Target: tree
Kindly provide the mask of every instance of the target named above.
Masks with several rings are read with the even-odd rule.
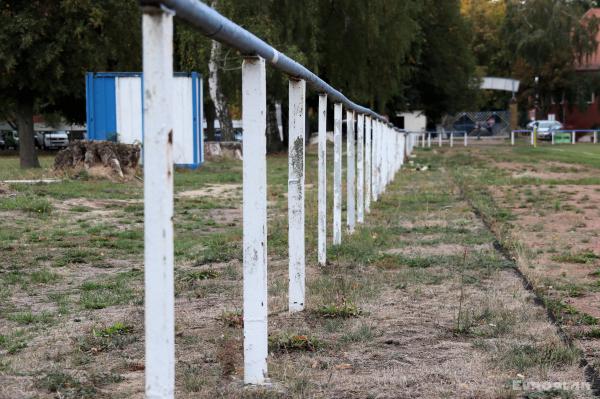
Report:
[[[140,68],[140,31],[139,26],[140,14],[137,2],[133,0],[106,0],[102,2],[66,0],[48,1],[37,0],[25,1],[11,0],[0,3],[0,89],[9,119],[16,119],[20,138],[20,163],[23,168],[40,167],[34,144],[33,113],[58,113],[72,121],[82,121],[85,116],[85,72],[91,70],[111,70],[116,69],[135,70]]]
[[[470,34],[467,23],[460,13],[460,5],[458,0],[448,0],[441,2],[433,0],[425,0],[423,6],[423,11],[420,15],[419,24],[421,28],[422,38],[420,45],[421,54],[418,71],[415,78],[415,102],[424,110],[431,122],[439,121],[444,114],[452,113],[472,107],[476,101],[477,89],[477,82],[475,78],[475,60],[469,46],[468,38]]]
[[[582,17],[589,4],[585,2],[567,2],[559,0],[530,0],[526,2],[512,0],[507,3],[507,14],[502,31],[510,57],[513,73],[522,83],[519,98],[522,107],[532,107],[533,99],[539,96],[538,104],[543,113],[547,112],[553,99],[566,99],[570,104],[581,103],[583,86],[587,86],[587,90],[595,91],[598,87],[599,78],[590,75],[583,76],[575,73],[577,63],[583,62],[586,56],[592,54],[597,48],[596,35],[598,31],[598,21],[594,18],[582,22]],[[595,87],[589,87],[591,83],[595,83]],[[534,83],[537,76],[538,84]]]

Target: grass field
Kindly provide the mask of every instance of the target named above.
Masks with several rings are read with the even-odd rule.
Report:
[[[198,171],[177,171],[175,211],[177,398],[436,398],[440,397],[505,398],[576,398],[593,396],[586,390],[564,388],[516,390],[521,381],[587,382],[582,358],[595,367],[596,340],[600,335],[596,298],[600,293],[600,239],[596,233],[600,220],[600,181],[596,178],[600,162],[600,146],[560,146],[554,148],[494,147],[418,150],[414,163],[431,165],[426,172],[407,164],[361,226],[338,247],[328,247],[328,266],[316,266],[316,158],[312,150],[307,157],[307,310],[301,314],[287,314],[287,155],[269,156],[269,371],[275,389],[242,389],[241,268],[241,162],[229,161],[208,163]],[[117,183],[81,177],[46,185],[12,184],[0,197],[0,246],[4,259],[0,267],[0,398],[143,398],[143,207],[141,182]],[[42,158],[43,170],[21,172],[14,157],[0,158],[0,180],[53,176],[50,158]],[[513,257],[507,259],[493,244],[498,239]],[[533,291],[525,288],[517,267],[533,285]],[[557,319],[558,326],[549,320],[547,310]]]

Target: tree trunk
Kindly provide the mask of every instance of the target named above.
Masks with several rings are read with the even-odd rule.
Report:
[[[222,46],[220,42],[213,40],[211,44],[211,52],[208,65],[209,72],[208,77],[209,94],[214,105],[217,118],[220,124],[221,136],[221,141],[234,141],[234,136],[233,127],[228,105],[227,100],[222,90],[218,70],[219,66],[218,65],[221,54]],[[218,4],[218,0],[213,0],[211,7],[216,10]]]
[[[267,124],[266,128],[267,142],[267,152],[272,153],[284,151],[287,147],[287,134],[284,132],[286,120],[283,120],[284,115],[280,112],[278,116],[277,107],[278,102],[274,102],[271,98],[267,98]],[[279,102],[279,109],[281,109],[281,105]]]
[[[26,100],[19,100],[17,103],[17,108],[16,112],[19,137],[19,141],[20,167],[24,169],[27,168],[39,168],[40,164],[36,153],[33,124],[33,99],[28,99]]]
[[[211,101],[207,101],[204,108],[205,112],[205,117],[207,125],[206,132],[206,140],[211,141],[215,141],[215,128],[214,124],[215,118],[215,110],[214,105]]]

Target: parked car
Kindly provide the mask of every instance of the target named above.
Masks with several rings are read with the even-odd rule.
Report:
[[[239,128],[235,129],[234,130],[234,140],[238,142],[242,142],[243,140],[243,129]]]
[[[557,121],[543,120],[537,120],[529,123],[527,126],[529,129],[533,130],[536,125],[537,127],[537,135],[538,139],[545,140],[550,140],[553,133],[562,129],[563,128],[563,124]]]
[[[60,149],[68,146],[69,140],[68,135],[66,131],[40,131],[35,133],[35,138],[36,146],[42,149]]]
[[[0,146],[4,149],[13,149],[17,150],[19,147],[19,137],[17,131],[4,131],[0,133],[0,142],[1,140]]]

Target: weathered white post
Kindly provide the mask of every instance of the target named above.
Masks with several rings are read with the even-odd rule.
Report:
[[[468,143],[468,134],[465,130],[464,137],[464,147],[467,147]]]
[[[370,116],[366,116],[365,121],[365,168],[365,209],[366,213],[370,213],[371,193],[371,180],[372,176],[371,161],[372,126],[372,120]]]
[[[145,328],[145,394],[147,398],[165,399],[174,397],[175,374],[174,285],[173,200],[173,125],[171,109],[172,100],[173,62],[173,14],[165,9],[144,6],[143,21],[143,81],[145,142],[143,148],[144,156],[144,236]]]
[[[597,131],[594,131],[593,136],[593,143],[596,144],[597,144],[598,140],[598,138]]]
[[[305,124],[306,84],[305,80],[289,79],[289,125],[288,158],[289,173],[288,182],[288,230],[289,262],[289,313],[298,312],[304,310],[305,298],[305,211],[304,207],[305,197]]]
[[[355,142],[354,135],[355,137],[354,124],[354,111],[347,110],[347,117],[346,121],[347,133],[347,227],[350,234],[354,232],[356,215],[355,214],[356,199],[355,182],[356,178],[355,173],[356,169],[355,156]]]
[[[333,198],[333,244],[337,245],[341,244],[342,232],[341,224],[342,225],[342,103],[334,103],[334,175]]]
[[[358,114],[357,119],[357,180],[356,184],[357,190],[357,223],[364,223],[364,152],[364,122],[365,118],[364,114]]]
[[[431,133],[427,133],[427,147],[431,147]]]
[[[425,133],[422,133],[421,136],[421,147],[424,148],[425,148],[426,144],[425,143],[426,138],[425,137]]]
[[[555,143],[555,133],[553,130],[551,133],[551,144],[554,145]]]
[[[326,229],[327,221],[326,217],[327,201],[327,190],[326,177],[327,173],[326,166],[326,152],[327,142],[326,131],[327,109],[327,94],[319,94],[318,124],[318,263],[322,266],[326,266]]]
[[[377,201],[379,192],[378,191],[378,186],[379,176],[378,172],[379,154],[379,126],[380,122],[377,120],[373,120],[372,133],[372,147],[371,170],[371,194],[373,201]]]
[[[452,131],[450,134],[450,147],[453,147],[453,142],[454,134]]]
[[[438,147],[442,147],[442,133],[440,132],[438,132]]]
[[[267,373],[268,339],[267,272],[267,199],[266,144],[266,75],[265,60],[257,57],[248,57],[243,60],[242,71],[242,120],[244,132],[243,139],[244,156],[243,161],[243,311],[244,333],[244,383],[249,384],[264,384]]]
[[[572,131],[572,144],[576,144],[576,131]]]
[[[515,144],[515,133],[512,129],[511,131],[511,145],[514,146]]]

